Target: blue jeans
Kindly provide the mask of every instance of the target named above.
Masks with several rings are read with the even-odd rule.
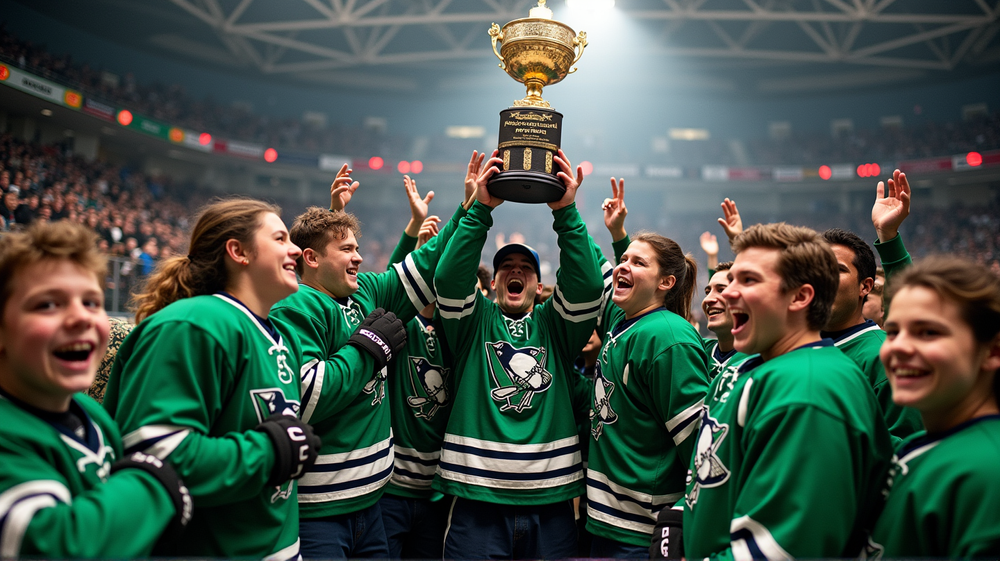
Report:
[[[368,558],[387,559],[389,554],[386,536],[379,503],[366,509],[342,515],[317,518],[300,518],[301,556],[307,559],[345,559]]]
[[[452,501],[447,497],[433,502],[428,499],[419,499],[396,496],[386,493],[379,502],[388,543],[389,559],[442,559],[444,538],[447,521],[448,509]]]
[[[568,500],[548,505],[508,505],[488,503],[459,498],[454,498],[448,517],[449,525],[445,536],[444,559],[562,559],[575,557],[577,548],[577,533],[572,501]]]
[[[612,558],[623,559],[649,559],[649,546],[638,546],[594,535],[592,538],[590,557],[608,559]]]

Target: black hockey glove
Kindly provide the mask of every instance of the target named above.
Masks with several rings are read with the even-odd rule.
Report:
[[[682,511],[664,507],[660,512],[653,532],[652,541],[649,552],[650,559],[681,559],[683,555],[682,532],[682,523],[683,515]]]
[[[175,516],[163,533],[158,543],[174,543],[181,535],[184,529],[191,519],[193,511],[193,502],[188,489],[175,471],[173,467],[154,456],[140,452],[135,452],[111,465],[111,474],[126,469],[140,469],[150,474],[160,482],[167,491],[175,508]]]
[[[406,330],[402,322],[391,312],[385,312],[382,308],[378,308],[366,317],[355,332],[349,339],[347,343],[359,347],[374,357],[375,361],[375,372],[380,371],[400,351],[404,348],[406,341]]]
[[[274,414],[267,418],[254,429],[269,435],[275,450],[275,464],[266,486],[280,485],[291,479],[301,478],[315,463],[322,443],[321,438],[315,435],[311,426],[295,417],[278,414]]]

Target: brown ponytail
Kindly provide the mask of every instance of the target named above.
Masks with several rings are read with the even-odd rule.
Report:
[[[174,302],[184,298],[214,293],[224,289],[229,279],[225,264],[227,240],[233,239],[252,247],[253,236],[261,224],[261,216],[266,213],[280,214],[280,207],[246,197],[235,197],[214,202],[202,208],[192,232],[188,255],[173,257],[161,262],[147,280],[142,291],[133,297],[132,306],[135,311],[137,323]]]
[[[690,319],[690,312],[697,276],[697,263],[691,255],[684,255],[679,245],[672,240],[656,233],[648,232],[641,232],[631,239],[646,243],[653,249],[661,275],[675,277],[675,284],[666,294],[663,304],[667,309],[688,320]]]

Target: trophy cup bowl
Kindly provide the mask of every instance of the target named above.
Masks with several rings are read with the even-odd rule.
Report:
[[[500,113],[500,127],[498,148],[504,167],[488,181],[487,186],[491,194],[505,200],[529,203],[547,203],[561,199],[566,189],[557,177],[558,167],[552,162],[561,142],[562,114],[551,109],[550,104],[541,97],[543,86],[557,83],[576,70],[573,66],[582,55],[587,43],[585,32],[577,34],[567,24],[541,17],[529,17],[509,22],[501,28],[495,22],[490,29],[494,52],[500,60],[500,66],[511,77],[525,85],[527,96]],[[550,13],[541,0],[539,7]]]

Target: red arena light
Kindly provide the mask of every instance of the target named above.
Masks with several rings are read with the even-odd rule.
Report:
[[[826,165],[822,165],[818,170],[819,177],[824,180],[829,180],[832,176],[832,169]]]
[[[383,158],[376,156],[369,159],[368,164],[369,168],[373,170],[379,170],[383,167],[384,163]]]
[[[204,145],[208,145],[210,144],[212,140],[212,136],[208,133],[201,133],[199,136],[199,143],[204,146]]]
[[[278,155],[277,151],[273,148],[267,148],[264,153],[264,160],[269,163],[273,163],[277,159]]]
[[[584,161],[579,165],[582,169],[584,175],[590,175],[593,171],[593,164],[588,161]]]
[[[876,163],[865,164],[859,165],[857,169],[857,173],[859,177],[875,177],[879,175],[881,171],[880,166]]]
[[[970,166],[975,167],[980,166],[983,162],[983,158],[981,154],[977,152],[969,152],[966,157],[966,161]]]
[[[420,174],[423,170],[423,164],[420,160],[416,160],[410,163],[410,169],[413,174]]]
[[[409,162],[405,161],[400,161],[397,166],[397,170],[402,174],[408,174],[411,170],[411,166]]]
[[[127,127],[133,120],[133,116],[131,112],[127,110],[123,110],[118,113],[117,117],[117,121],[122,125]]]
[[[874,164],[871,164],[872,173],[872,177],[875,177],[879,175],[881,171],[880,166],[876,163],[872,163]]]

